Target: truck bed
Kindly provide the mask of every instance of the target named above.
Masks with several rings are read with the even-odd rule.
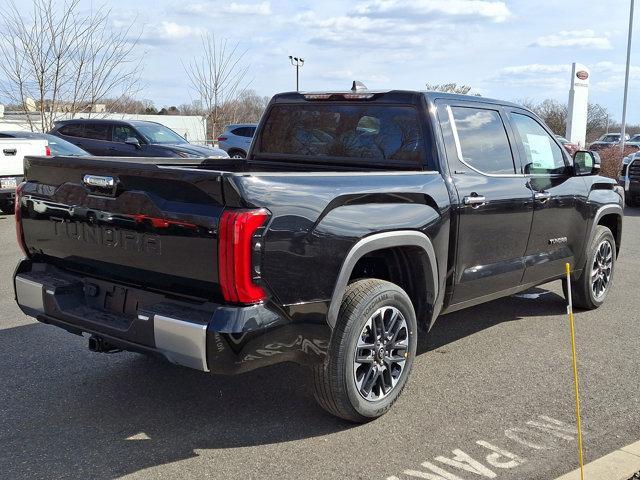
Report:
[[[264,247],[263,276],[284,301],[301,296],[301,286],[285,287],[288,281],[310,268],[320,276],[328,274],[327,281],[318,284],[317,290],[305,293],[319,299],[327,299],[332,292],[326,286],[337,273],[340,261],[326,263],[318,268],[310,267],[310,251],[305,255],[294,254],[298,264],[291,264],[291,254],[297,248],[288,236],[293,235],[312,250],[315,235],[322,235],[322,221],[332,221],[331,211],[344,204],[370,201],[366,195],[373,195],[377,204],[405,202],[424,206],[429,200],[423,195],[425,178],[441,185],[443,206],[446,202],[446,192],[441,177],[420,172],[372,170],[362,176],[362,169],[331,167],[333,171],[301,165],[248,163],[241,160],[182,162],[175,159],[86,157],[30,157],[25,160],[26,181],[22,193],[22,227],[26,247],[35,258],[63,269],[154,290],[218,302],[222,297],[218,275],[218,231],[220,218],[225,209],[266,208],[272,216]],[[114,188],[86,185],[86,175],[101,178],[114,178]],[[409,218],[400,218],[397,222],[386,218],[387,229],[400,228]],[[421,207],[407,206],[405,216],[421,215]],[[380,194],[380,182],[384,182],[387,193]],[[362,232],[345,235],[356,239]],[[340,249],[346,251],[349,245],[347,240]]]

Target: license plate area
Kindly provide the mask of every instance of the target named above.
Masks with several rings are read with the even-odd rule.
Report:
[[[165,298],[161,295],[92,278],[93,279],[85,279],[83,283],[83,289],[86,305],[106,312],[131,318],[137,317],[138,310],[142,307],[154,304],[160,302]]]

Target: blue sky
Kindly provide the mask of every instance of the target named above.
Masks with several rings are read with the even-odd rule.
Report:
[[[300,55],[307,61],[301,71],[301,88],[305,90],[346,89],[354,78],[361,80],[371,89],[424,89],[425,83],[457,82],[470,85],[482,95],[512,100],[554,98],[567,101],[571,62],[578,61],[591,67],[590,100],[604,104],[618,120],[621,112],[629,0],[588,1],[546,0],[527,1],[461,0],[380,0],[324,1],[232,0],[223,1],[197,0],[166,1],[162,0],[116,0],[109,2],[114,23],[134,18],[142,33],[140,51],[144,53],[143,89],[139,97],[151,99],[159,106],[185,103],[193,99],[181,65],[198,54],[200,33],[210,31],[218,37],[240,42],[250,66],[251,88],[264,95],[295,89],[295,74],[287,55]],[[630,121],[640,122],[640,34],[638,30],[633,44],[630,95]]]

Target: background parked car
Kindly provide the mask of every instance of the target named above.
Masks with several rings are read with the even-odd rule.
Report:
[[[174,131],[164,125],[155,122],[134,120],[130,121],[118,120],[84,119],[76,119],[57,122],[50,133],[66,140],[94,155],[103,156],[145,157],[219,158],[228,158],[227,153],[220,149],[192,144]]]
[[[256,130],[257,124],[232,124],[225,127],[222,134],[217,139],[219,147],[220,148],[228,153],[231,158],[245,158]]]
[[[13,212],[17,184],[23,181],[24,175],[23,160],[24,156],[47,156],[51,154],[50,148],[47,144],[46,140],[40,139],[22,139],[6,137],[0,139],[0,212],[7,214]]]
[[[589,147],[590,151],[597,151],[619,144],[621,139],[621,133],[608,133],[603,135],[596,141],[591,143]],[[630,136],[627,134],[625,134],[625,141],[629,140]]]
[[[640,152],[635,153],[632,153],[624,157],[619,179],[619,184],[625,189],[625,202],[628,207],[640,207]]]
[[[579,146],[576,144],[571,142],[565,138],[559,135],[555,135],[560,144],[561,143],[563,147],[567,150],[571,157],[579,150]]]
[[[36,139],[46,140],[52,156],[90,156],[90,153],[75,145],[61,138],[51,134],[26,131],[2,131],[0,134],[0,138]]]

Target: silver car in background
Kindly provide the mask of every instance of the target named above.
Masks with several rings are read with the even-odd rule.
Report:
[[[231,158],[245,158],[256,130],[257,124],[249,123],[245,124],[236,124],[228,125],[224,128],[223,132],[217,139],[219,148],[227,152]]]

